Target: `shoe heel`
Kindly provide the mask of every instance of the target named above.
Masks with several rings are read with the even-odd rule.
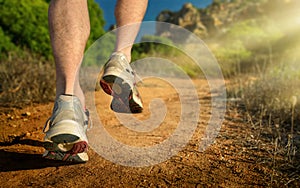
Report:
[[[113,95],[113,91],[109,83],[107,83],[103,80],[101,80],[100,83],[100,85],[106,94],[107,93],[109,95]]]
[[[87,140],[87,138],[85,134],[81,128],[78,126],[82,126],[76,122],[72,120],[65,120],[60,122],[53,127],[47,132],[46,131],[46,136],[47,140],[57,143],[72,143],[80,139],[81,140]]]

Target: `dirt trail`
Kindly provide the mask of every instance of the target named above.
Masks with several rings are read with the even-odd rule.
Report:
[[[43,187],[173,187],[250,187],[264,187],[270,185],[273,173],[272,166],[268,164],[273,155],[264,150],[253,147],[255,133],[240,114],[237,108],[228,106],[226,116],[218,136],[214,143],[203,152],[198,151],[200,141],[211,114],[211,108],[209,88],[205,80],[194,80],[198,92],[201,110],[198,126],[191,140],[183,150],[168,160],[159,164],[147,167],[131,167],[118,165],[103,158],[93,151],[89,150],[90,161],[85,164],[73,165],[60,162],[44,160],[40,157],[44,150],[41,142],[43,138],[42,129],[44,123],[50,115],[52,108],[52,104],[38,105],[21,109],[3,109],[0,113],[0,132],[0,187],[22,187],[26,186]],[[133,115],[140,120],[144,120],[150,117],[149,102],[154,98],[164,99],[168,112],[160,127],[148,133],[137,133],[122,126],[109,107],[110,98],[101,91],[96,92],[96,106],[105,128],[114,138],[123,143],[134,146],[149,146],[160,143],[169,137],[175,129],[180,119],[180,103],[176,90],[166,83],[159,81],[151,81],[144,84],[140,89],[145,105],[144,113]]]

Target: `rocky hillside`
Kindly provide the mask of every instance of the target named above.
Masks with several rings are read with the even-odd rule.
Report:
[[[288,6],[299,6],[299,0],[214,0],[211,5],[203,9],[199,9],[194,6],[190,3],[185,4],[182,9],[177,12],[173,12],[168,10],[162,11],[157,17],[157,21],[172,23],[183,27],[191,31],[202,38],[212,37],[219,34],[223,33],[226,29],[230,25],[235,22],[264,15],[269,15],[271,11],[278,10]],[[172,34],[164,32],[167,30],[164,28],[156,28],[159,35],[167,36]]]

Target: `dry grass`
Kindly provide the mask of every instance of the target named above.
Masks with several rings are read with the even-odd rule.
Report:
[[[23,52],[21,55],[16,53],[10,54],[6,59],[1,59],[0,70],[0,100],[1,106],[12,107],[21,107],[33,103],[42,103],[54,100],[55,94],[55,71],[53,63],[47,62],[40,57],[39,56],[35,56],[27,52]]]
[[[263,150],[266,150],[273,155],[272,166],[274,173],[270,174],[271,178],[270,186],[280,182],[286,185],[291,186],[299,185],[300,178],[299,174],[300,170],[300,95],[300,78],[295,74],[291,74],[290,69],[282,70],[280,73],[272,71],[271,72],[254,76],[248,76],[236,78],[228,88],[229,96],[235,98],[241,98],[243,103],[246,122],[252,127],[255,139],[257,140],[256,147]]]

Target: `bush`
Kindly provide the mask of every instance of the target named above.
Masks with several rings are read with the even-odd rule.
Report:
[[[143,36],[140,43],[136,44],[133,46],[132,55],[132,61],[134,61],[145,58],[150,57],[156,57],[165,58],[170,61],[174,62],[177,65],[189,76],[193,78],[198,77],[203,75],[201,69],[194,63],[192,59],[191,59],[185,54],[178,49],[173,46],[173,41],[165,37],[156,36],[152,35],[146,35],[144,36]],[[176,69],[168,70],[165,68],[164,70],[169,72],[166,72],[167,75],[172,76],[176,75],[178,70]],[[157,66],[157,70],[162,70],[162,68]],[[139,65],[140,67],[143,65]],[[148,67],[144,67],[145,69]]]
[[[237,75],[241,73],[242,66],[241,68],[241,66],[243,62],[249,61],[249,60],[251,56],[252,55],[250,51],[245,48],[241,41],[237,40],[224,47],[220,48],[215,51],[216,58],[217,58],[219,62],[224,76],[228,78],[228,77],[232,77]]]
[[[10,51],[15,50],[16,47],[15,46],[11,41],[11,40],[8,36],[7,37],[0,26],[0,58],[2,58],[3,54],[8,53]]]
[[[48,6],[49,0],[0,0],[0,53],[6,52],[13,50],[11,43],[12,44],[22,49],[26,48],[32,52],[43,56],[51,59],[52,55],[49,32],[48,29]],[[97,3],[93,0],[88,0],[88,6],[90,18],[91,26],[91,31],[87,46],[89,46],[104,33],[103,27],[105,23],[103,18],[102,11]]]
[[[22,47],[26,47],[32,51],[43,55],[44,56],[49,57],[51,54],[50,39],[48,31],[48,25],[47,16],[48,4],[43,0],[21,0],[23,1],[15,0],[0,0],[0,24],[6,36],[8,36],[15,45]]]
[[[107,33],[98,40],[95,42],[87,49],[84,57],[83,66],[103,65],[109,58],[112,53],[113,53],[115,45],[116,40],[116,36],[115,35],[111,33]]]
[[[140,43],[136,44],[133,46],[132,59],[135,60],[136,60],[145,56],[145,54],[154,55],[154,54],[161,55],[167,55],[171,56],[176,55],[176,49],[173,47],[172,46],[173,44],[171,40],[165,37],[163,37],[152,35],[147,35],[143,36]]]
[[[88,0],[88,5],[90,21],[91,29],[89,39],[87,42],[87,48],[95,42],[93,41],[95,41],[105,33],[104,28],[105,23],[102,10],[99,6],[95,1],[96,0]]]
[[[273,45],[277,40],[281,38],[283,34],[280,31],[271,20],[264,18],[258,18],[256,19],[250,19],[235,23],[230,27],[225,32],[222,37],[218,38],[218,41],[216,41],[219,47],[213,50],[217,58],[221,65],[223,72],[226,77],[232,77],[239,74],[244,73],[253,73],[257,71],[257,68],[262,69],[266,68],[265,61],[273,55],[272,52]]]

